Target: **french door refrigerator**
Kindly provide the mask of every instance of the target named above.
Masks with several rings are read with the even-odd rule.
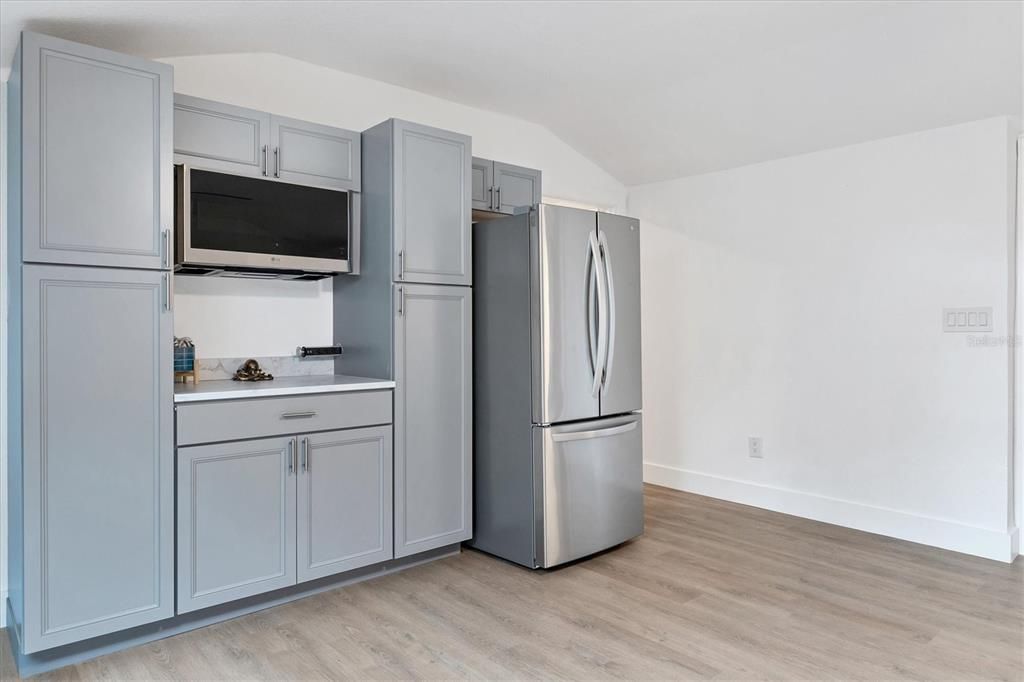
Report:
[[[634,218],[542,204],[518,215],[473,225],[474,309],[474,536],[471,546],[532,568],[556,566],[614,546],[643,533],[639,240],[639,221]]]

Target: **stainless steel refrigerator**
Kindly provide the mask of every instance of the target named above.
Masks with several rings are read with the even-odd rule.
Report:
[[[474,536],[471,546],[532,568],[556,566],[614,546],[643,533],[639,223],[635,218],[542,204],[518,215],[473,225],[474,312]]]

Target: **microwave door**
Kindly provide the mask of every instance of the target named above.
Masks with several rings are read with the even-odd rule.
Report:
[[[179,165],[176,169],[176,202],[179,264],[216,267],[303,271],[333,273],[349,271],[350,223],[356,213],[347,192],[295,185],[274,180],[232,175]]]

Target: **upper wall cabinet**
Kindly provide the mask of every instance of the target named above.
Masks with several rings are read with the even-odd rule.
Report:
[[[163,231],[171,229],[173,190],[172,167],[172,70],[171,66],[25,31],[12,73],[12,88],[19,88],[20,114],[11,116],[11,135],[21,137],[22,258],[26,262],[73,264],[150,269],[170,267]]]
[[[494,202],[493,194],[494,190],[493,175],[494,161],[473,157],[472,162],[472,174],[471,185],[473,210],[493,211]]]
[[[476,157],[472,160],[472,192],[473,210],[488,213],[513,214],[517,208],[531,206],[540,202],[542,197],[541,178],[541,171]]]
[[[465,135],[396,119],[391,119],[363,132],[364,173],[367,177],[364,198],[364,228],[368,254],[376,252],[373,231],[388,231],[391,238],[390,256],[394,281],[458,285],[471,285],[471,138]]]
[[[270,126],[270,114],[212,101],[176,94],[174,98],[174,144],[175,162],[238,175],[263,176],[269,172]]]
[[[271,137],[274,150],[273,168],[275,177],[292,183],[355,191],[360,190],[360,134],[356,132],[278,116],[271,116]]]
[[[241,175],[272,178],[295,184],[351,191],[360,191],[360,133],[352,131],[273,115],[218,102],[177,94],[174,98],[174,142],[175,162],[188,164],[195,167]]]

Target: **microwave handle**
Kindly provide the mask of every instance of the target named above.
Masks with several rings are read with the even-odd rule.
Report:
[[[361,193],[350,190],[349,195],[348,247],[348,252],[349,274],[356,275],[360,274],[360,249],[361,227]]]

